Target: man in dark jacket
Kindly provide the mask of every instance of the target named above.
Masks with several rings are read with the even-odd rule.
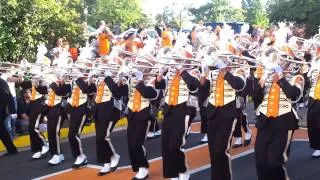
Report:
[[[5,119],[8,115],[12,116],[16,116],[16,114],[14,102],[13,98],[10,92],[9,87],[6,81],[1,78],[0,79],[0,99],[2,99],[2,103],[0,103],[0,138],[2,142],[5,146],[7,150],[7,152],[5,155],[17,154],[17,150],[11,139],[9,134],[6,128],[5,127]]]

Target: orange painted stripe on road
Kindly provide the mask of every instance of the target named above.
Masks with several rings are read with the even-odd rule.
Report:
[[[99,170],[94,168],[83,168],[79,170],[74,170],[57,175],[53,176],[47,179],[56,180],[83,179],[88,179],[92,180],[99,179],[122,180],[131,179],[135,174],[130,168],[122,169],[115,172],[102,177],[96,176]],[[189,169],[189,170],[193,170],[201,167],[210,164],[210,160],[209,153],[207,144],[202,146],[196,147],[189,149],[186,153]],[[149,180],[160,180],[164,179],[162,173],[162,159],[158,159],[150,162],[149,175]],[[230,151],[231,155],[234,156],[247,151],[253,149],[256,137],[256,128],[251,127],[252,133],[252,141],[250,145],[246,147],[237,148]],[[306,129],[302,129],[296,131],[293,139],[307,139],[307,133]]]

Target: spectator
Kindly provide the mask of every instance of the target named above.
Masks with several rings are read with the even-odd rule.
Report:
[[[166,47],[167,46],[172,47],[172,40],[173,40],[171,32],[171,28],[170,26],[166,26],[164,29],[164,30],[161,35],[162,41],[162,47]]]
[[[14,110],[17,111],[17,102],[16,95],[15,82],[18,81],[19,81],[19,79],[6,74],[1,74],[1,78],[7,81],[8,87],[9,85],[10,92],[13,97],[14,103]],[[11,116],[7,116],[7,118],[5,120],[5,124],[6,128],[8,131],[11,138],[12,139],[14,139],[15,135],[15,131],[14,127],[16,119],[17,118],[15,118]]]
[[[5,146],[7,150],[7,153],[4,155],[9,155],[16,154],[17,152],[17,150],[11,139],[9,134],[6,128],[5,127],[5,121],[4,121],[7,116],[17,116],[15,111],[13,98],[10,92],[9,87],[6,81],[0,76],[0,97],[1,101],[0,106],[0,139]]]
[[[98,37],[99,43],[99,55],[100,55],[102,59],[106,59],[106,56],[108,56],[110,52],[110,45],[109,41],[112,37],[113,35],[111,31],[107,28],[105,28],[102,33],[100,33]]]
[[[17,99],[17,114],[16,129],[19,134],[25,134],[28,132],[29,116],[29,105],[31,96],[31,92],[30,89],[23,89],[21,92],[21,97]]]

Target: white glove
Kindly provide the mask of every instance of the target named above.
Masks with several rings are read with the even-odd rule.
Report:
[[[88,79],[92,79],[94,77],[95,73],[91,71],[88,75]]]
[[[138,81],[142,81],[143,79],[143,73],[140,71],[138,71],[134,73],[135,76]]]
[[[32,85],[34,86],[38,86],[39,84],[39,80],[35,79],[32,80]]]
[[[208,74],[209,74],[209,67],[206,65],[202,65],[201,70],[201,76],[204,77]]]
[[[210,57],[206,57],[202,63],[202,64],[206,66],[210,66],[214,65],[214,62],[212,58]]]
[[[10,117],[13,119],[17,119],[17,114],[10,114]]]
[[[176,64],[175,69],[180,71],[181,74],[182,72],[183,66],[181,65],[177,65]]]
[[[218,69],[222,69],[227,67],[227,66],[224,62],[220,61],[218,62],[217,62],[216,66]]]
[[[280,66],[278,65],[274,67],[274,71],[277,73],[282,73],[283,72],[283,68]]]
[[[109,77],[113,75],[112,74],[109,70],[105,70],[104,75],[105,77]]]
[[[166,67],[165,66],[161,66],[160,68],[159,66],[159,75],[163,75],[166,70]]]
[[[274,63],[270,62],[265,65],[266,69],[270,70],[274,70],[278,65]]]
[[[47,82],[45,80],[41,80],[40,83],[41,86],[47,86]]]
[[[84,77],[84,74],[82,73],[78,73],[76,77],[76,79]],[[58,78],[61,79],[61,76]]]

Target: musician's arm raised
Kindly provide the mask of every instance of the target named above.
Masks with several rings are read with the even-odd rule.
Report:
[[[245,85],[244,79],[238,76],[236,76],[231,73],[227,71],[226,72],[224,78],[230,85],[233,89],[239,90],[244,89]]]
[[[301,97],[303,90],[303,78],[304,77],[300,76],[296,78],[296,81],[294,85],[292,85],[283,77],[277,82],[278,84],[281,88],[286,96],[292,100],[297,101]]]
[[[158,92],[152,87],[150,86],[146,86],[142,80],[141,82],[140,82],[136,85],[136,89],[140,92],[143,97],[149,99],[153,99],[157,97],[158,96]]]
[[[197,91],[200,85],[200,83],[198,79],[190,75],[187,71],[183,71],[181,75],[181,76],[187,85],[188,89],[191,91]]]

